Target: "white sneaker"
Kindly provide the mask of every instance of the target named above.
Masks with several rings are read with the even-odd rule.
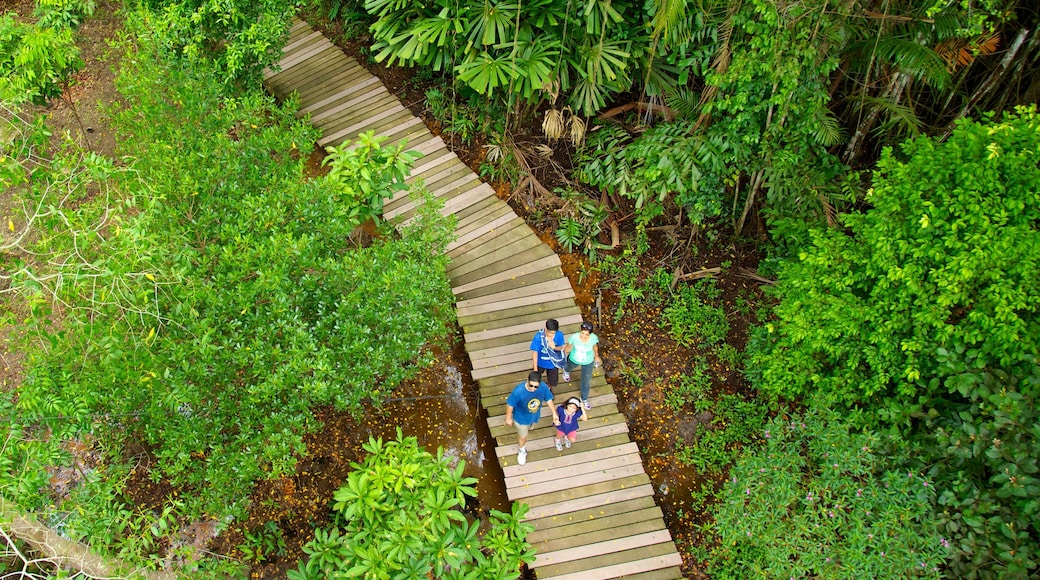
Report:
[[[572,444],[570,440],[570,439],[565,439],[564,442],[566,448],[570,449]]]
[[[563,450],[563,445],[559,439],[558,439],[556,440],[555,441],[555,446],[558,452]],[[570,446],[569,443],[569,439],[568,442],[568,447]]]
[[[564,372],[562,377],[565,383],[566,382],[570,382],[571,379],[570,374],[569,372]]]
[[[588,399],[584,400],[583,400],[582,404],[583,404],[585,410],[590,410],[591,408],[591,404]]]
[[[521,448],[518,453],[517,457],[517,461],[518,465],[525,465],[527,456],[527,452],[526,448]]]

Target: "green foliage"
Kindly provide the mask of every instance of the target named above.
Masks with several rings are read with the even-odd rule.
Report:
[[[662,326],[667,327],[672,338],[681,345],[687,347],[695,346],[710,347],[724,342],[730,328],[728,318],[723,308],[714,305],[718,300],[720,292],[713,279],[704,279],[681,289],[662,313]]]
[[[412,163],[421,157],[420,153],[406,150],[407,144],[403,143],[387,147],[380,146],[386,140],[386,136],[375,137],[373,130],[358,136],[357,143],[349,142],[338,147],[332,146],[327,147],[328,155],[322,162],[322,166],[331,166],[325,178],[330,190],[335,192],[333,205],[343,210],[342,218],[356,226],[370,219],[378,219],[382,212],[384,200],[391,198],[395,192],[406,189],[405,180]]]
[[[755,398],[747,399],[737,394],[725,393],[713,400],[703,395],[693,401],[694,409],[699,413],[710,412],[711,420],[700,429],[694,442],[690,443],[680,441],[678,445],[677,456],[682,463],[696,467],[700,472],[716,475],[722,474],[737,457],[743,447],[758,440],[767,415],[767,408]]]
[[[814,231],[812,246],[779,272],[777,318],[754,337],[750,375],[759,388],[772,395],[807,398],[816,406],[836,405],[855,423],[888,422],[922,441],[922,458],[931,464],[943,509],[937,517],[950,537],[952,570],[956,575],[988,578],[1032,573],[1038,567],[1036,546],[1040,544],[1035,497],[1038,448],[1035,417],[1038,394],[1035,362],[1040,343],[1040,170],[1035,161],[1040,145],[1040,120],[1034,107],[980,123],[963,121],[945,142],[918,138],[903,145],[900,158],[888,150],[880,163],[869,200],[875,207],[863,213],[841,217],[850,232]]]
[[[17,103],[32,101],[40,104],[61,94],[62,87],[82,65],[79,48],[74,44],[72,28],[22,24],[17,21],[11,13],[0,16],[0,101]]]
[[[965,352],[940,352],[937,361],[943,368],[947,388],[964,398],[931,414],[924,427],[926,433],[935,434],[926,451],[932,460],[931,474],[939,491],[937,522],[944,535],[949,534],[954,550],[949,566],[957,577],[1025,577],[1035,573],[1039,557],[1040,479],[1040,429],[1040,368],[1035,357],[1024,358],[1014,372],[978,368],[976,357]]]
[[[736,195],[750,208],[757,200],[766,202],[767,214],[772,220],[796,215],[796,220],[820,220],[824,214],[824,202],[833,204],[841,200],[840,177],[845,170],[825,148],[834,145],[833,121],[827,108],[830,87],[829,76],[839,65],[838,48],[843,47],[850,4],[825,0],[815,0],[788,8],[771,0],[753,0],[740,4],[729,17],[726,43],[720,50],[726,54],[726,66],[718,66],[706,74],[705,81],[712,96],[701,110],[713,119],[703,139],[721,143],[721,163],[725,164]],[[739,226],[744,221],[733,215]],[[786,227],[779,232],[788,235]]]
[[[722,579],[753,576],[777,578],[875,578],[939,577],[949,542],[940,535],[932,518],[936,490],[923,475],[897,467],[908,459],[909,451],[898,437],[849,432],[837,414],[810,412],[801,418],[773,420],[764,432],[765,446],[748,451],[731,469],[730,477],[720,495],[716,520],[717,545],[710,559],[709,575]]]
[[[469,521],[462,511],[466,496],[475,496],[474,478],[464,477],[464,461],[452,466],[452,461],[439,450],[436,456],[420,448],[415,437],[403,437],[399,429],[396,440],[385,442],[373,439],[363,446],[369,454],[361,464],[354,463],[345,485],[335,492],[333,509],[338,523],[334,528],[315,531],[315,538],[303,548],[310,558],[289,575],[294,580],[335,577],[394,578],[510,579],[519,577],[519,565],[533,561],[533,552],[525,539],[533,527],[522,522],[527,505],[514,502],[512,514],[492,511],[491,527],[482,537],[479,533],[480,521]]]
[[[237,547],[247,562],[254,565],[264,562],[271,556],[284,556],[286,551],[286,544],[281,530],[276,522],[268,521],[262,526],[254,530],[244,532],[245,541]]]
[[[882,419],[897,422],[928,408],[928,398],[947,392],[935,354],[939,348],[971,350],[978,368],[1007,365],[1037,351],[1040,332],[1040,204],[1038,198],[1040,171],[1035,162],[1040,122],[1034,109],[983,123],[962,123],[946,143],[920,138],[902,147],[903,162],[889,151],[879,165],[869,200],[875,207],[864,213],[841,216],[852,235],[830,230],[813,232],[813,245],[779,272],[777,322],[767,326],[762,351],[754,357],[761,388],[772,394],[794,397],[814,395],[843,405],[870,404],[879,409]]]
[[[96,5],[95,0],[35,0],[34,16],[37,20],[37,25],[41,27],[66,28],[75,28],[82,24],[84,19],[93,15]]]
[[[596,261],[599,250],[610,249],[610,245],[598,243],[598,237],[602,231],[602,226],[609,216],[607,208],[583,193],[572,189],[556,190],[560,197],[567,203],[561,211],[559,226],[556,232],[556,237],[566,251],[571,252],[579,250],[592,261]]]
[[[152,9],[154,14],[137,14],[137,18],[144,18],[154,23],[149,32],[167,53],[191,62],[201,59],[210,59],[215,63],[224,82],[257,81],[263,68],[279,60],[291,21],[302,0],[145,0],[144,5]]]
[[[472,144],[482,135],[486,138],[493,134],[503,134],[505,113],[493,103],[485,102],[477,98],[472,98],[469,103],[459,102],[451,96],[438,89],[430,89],[425,92],[428,107],[435,120],[439,122],[444,131],[457,137],[465,144]]]
[[[349,241],[358,219],[371,197],[343,195],[344,187],[382,197],[392,189],[400,160],[351,172],[358,157],[340,156],[344,169],[338,177],[305,181],[303,170],[315,136],[314,129],[295,119],[293,102],[280,107],[259,91],[235,97],[224,92],[224,71],[200,61],[193,67],[169,66],[146,40],[127,59],[118,83],[127,107],[116,115],[120,140],[132,169],[124,172],[75,153],[58,156],[49,171],[40,171],[28,195],[68,195],[68,203],[35,222],[30,250],[40,255],[76,258],[20,265],[13,284],[33,305],[29,336],[39,336],[17,404],[19,413],[62,438],[81,432],[94,432],[115,455],[128,436],[144,442],[156,454],[151,476],[194,490],[184,507],[189,514],[241,514],[255,480],[292,473],[306,433],[316,428],[312,408],[322,405],[357,410],[365,399],[379,399],[415,371],[424,343],[444,333],[453,314],[443,252],[452,228],[429,206],[398,237],[387,230],[367,248],[352,248]],[[49,305],[62,306],[61,331],[55,333]],[[345,183],[348,175],[368,183]]]
[[[665,404],[674,410],[678,411],[702,401],[708,400],[712,386],[712,378],[708,364],[703,358],[698,358],[687,372],[678,378],[678,384],[669,387],[665,394]]]
[[[577,157],[578,176],[581,181],[610,193],[617,193],[634,201],[637,223],[644,226],[662,213],[664,201],[670,197],[686,211],[691,222],[700,224],[721,214],[723,205],[723,167],[720,140],[708,141],[688,123],[661,123],[634,139],[618,125],[607,125],[592,133]]]
[[[377,20],[371,28],[375,41],[376,60],[380,62],[422,65],[450,72],[477,93],[490,96],[504,93],[508,102],[536,102],[543,98],[547,89],[555,95],[565,95],[572,109],[588,115],[603,107],[610,95],[629,89],[646,54],[646,38],[633,34],[630,22],[645,22],[642,5],[638,3],[596,0],[582,5],[553,0],[531,4],[485,3],[470,0],[460,3],[443,0],[432,2],[385,0],[367,0],[365,7]]]

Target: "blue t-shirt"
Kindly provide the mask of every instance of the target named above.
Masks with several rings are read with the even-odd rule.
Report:
[[[566,405],[561,405],[557,407],[557,415],[561,423],[556,427],[561,433],[568,434],[579,429],[578,421],[581,415],[581,411],[579,410],[572,415],[568,417],[566,413]]]
[[[513,408],[513,420],[517,423],[523,425],[534,425],[540,417],[540,409],[542,404],[553,399],[552,392],[543,381],[533,393],[526,389],[526,380],[514,388],[507,400],[507,404]]]
[[[564,355],[562,350],[553,350],[550,346],[544,329],[537,331],[530,344],[529,350],[538,352],[538,367],[544,369],[562,368]],[[555,346],[560,347],[565,346],[565,339],[562,331],[557,330],[554,334],[552,341]]]

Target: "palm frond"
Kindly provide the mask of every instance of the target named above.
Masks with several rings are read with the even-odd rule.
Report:
[[[696,117],[700,111],[700,100],[701,96],[698,92],[686,87],[680,87],[675,90],[669,91],[666,95],[666,104],[678,113],[678,118],[685,119],[691,119]]]
[[[897,135],[906,136],[916,136],[920,134],[922,123],[911,107],[897,103],[890,99],[870,96],[857,96],[848,99],[862,108],[879,108],[886,121],[875,129],[875,134],[880,136],[895,129]]]
[[[816,124],[813,130],[813,137],[817,143],[824,147],[830,147],[843,141],[843,136],[839,121],[830,110],[820,107],[816,112],[815,116]]]
[[[944,60],[933,48],[905,38],[886,37],[862,42],[851,45],[848,54],[853,57],[848,60],[851,70],[862,72],[861,68],[869,65],[871,52],[879,61],[887,63],[898,71],[909,75],[913,78],[921,80],[933,88],[944,89],[949,86],[951,79]]]

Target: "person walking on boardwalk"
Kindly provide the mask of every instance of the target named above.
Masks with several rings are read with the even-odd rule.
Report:
[[[567,352],[563,378],[565,382],[570,381],[570,372],[580,367],[581,369],[580,386],[583,410],[588,410],[592,407],[589,401],[591,380],[594,368],[602,365],[602,360],[599,354],[599,340],[596,334],[592,333],[593,327],[591,322],[586,321],[581,324],[579,333],[571,335],[566,342],[565,352]]]
[[[576,439],[578,428],[578,419],[587,420],[588,416],[579,399],[571,397],[564,404],[557,407],[556,412],[559,421],[556,428],[555,445],[557,451],[562,451],[564,447],[569,448]]]
[[[526,443],[529,431],[540,418],[541,405],[545,404],[549,407],[554,425],[559,425],[559,420],[551,391],[547,385],[541,381],[541,375],[536,371],[531,371],[526,381],[517,385],[508,397],[505,421],[506,426],[514,425],[517,431],[519,451],[517,457],[517,462],[520,466],[525,464],[527,455]]]
[[[532,370],[538,372],[545,371],[546,381],[551,389],[557,387],[559,376],[559,369],[564,366],[564,357],[565,341],[563,333],[559,331],[559,322],[554,319],[548,319],[544,327],[536,332],[529,347],[532,353]]]

